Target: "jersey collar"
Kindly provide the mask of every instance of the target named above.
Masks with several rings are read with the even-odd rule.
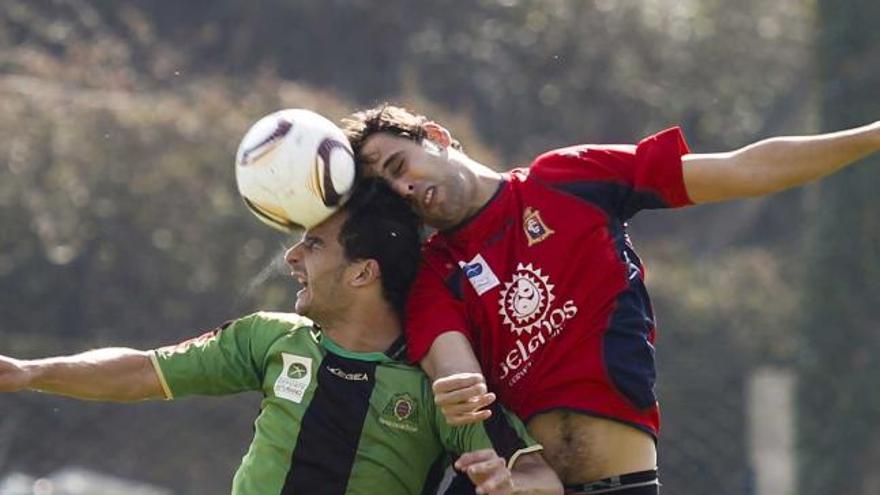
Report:
[[[396,349],[403,337],[402,335],[386,352],[357,352],[344,349],[330,339],[326,334],[321,334],[320,343],[327,351],[342,357],[361,361],[374,362],[388,362],[397,361],[394,357],[402,352]]]

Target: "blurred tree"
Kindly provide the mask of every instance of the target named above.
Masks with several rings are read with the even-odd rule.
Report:
[[[259,309],[283,310],[291,307],[294,285],[281,264],[280,249],[290,240],[265,228],[243,208],[234,187],[233,158],[236,144],[247,127],[261,115],[285,106],[320,108],[329,115],[342,115],[351,106],[329,95],[270,77],[250,81],[254,94],[229,88],[220,80],[204,78],[182,83],[172,89],[147,91],[97,90],[89,86],[101,82],[95,73],[85,82],[69,76],[62,82],[18,74],[0,76],[0,150],[4,150],[0,186],[0,353],[28,357],[73,353],[93,347],[115,345],[149,348],[186,339],[227,319]],[[221,493],[228,490],[230,479],[251,434],[249,423],[257,407],[257,397],[229,399],[219,408],[217,401],[129,406],[86,404],[34,394],[0,395],[0,475],[20,469],[40,476],[72,462],[125,476],[153,481],[187,493]]]
[[[781,127],[804,127],[801,111],[811,85],[804,76],[810,45],[810,13],[801,0],[669,1],[548,0],[539,2],[516,0],[431,1],[291,0],[157,2],[95,0],[87,4],[97,19],[114,35],[126,40],[124,51],[136,71],[172,83],[175,70],[243,77],[271,66],[282,77],[336,90],[365,105],[415,92],[474,119],[485,141],[500,150],[504,169],[552,146],[587,140],[629,142],[670,123],[683,122],[692,141],[716,147],[736,145],[757,135],[766,135]],[[156,45],[187,48],[156,54]],[[63,43],[54,43],[55,51],[69,51]],[[38,38],[47,44],[52,36],[44,34]]]
[[[877,219],[880,206],[876,188],[880,180],[880,159],[875,157],[867,164],[847,170],[823,182],[813,209],[815,227],[811,233],[806,292],[803,351],[800,380],[800,494],[838,493],[867,494],[880,493],[880,478],[875,467],[880,463],[880,396],[877,392],[877,383],[880,378],[880,335],[877,324],[880,319],[880,231]],[[880,3],[870,0],[839,2],[820,0],[819,6],[819,55],[822,83],[822,124],[825,129],[837,129],[877,120],[880,110],[880,33],[875,26],[880,14]]]
[[[0,352],[37,356],[108,344],[157,345],[253,308],[287,309],[292,291],[273,261],[285,239],[263,228],[240,207],[231,182],[231,155],[242,132],[256,117],[283,106],[309,107],[335,118],[381,99],[401,100],[449,125],[472,153],[504,169],[548,148],[580,141],[630,141],[672,123],[682,123],[695,150],[730,148],[773,133],[813,130],[812,9],[803,0],[620,0],[449,0],[372,2],[365,0],[229,0],[174,2],[87,0],[5,0],[0,11],[0,322]],[[634,223],[633,235],[652,264],[651,278],[661,324],[659,357],[665,428],[662,459],[666,489],[678,493],[740,494],[746,481],[741,400],[742,374],[754,362],[791,359],[791,316],[799,307],[790,272],[797,259],[799,195],[782,198],[672,212],[642,214]],[[229,485],[218,471],[231,472],[247,436],[253,401],[128,407],[85,405],[27,395],[0,398],[0,411],[17,411],[17,424],[0,419],[0,431],[22,432],[0,450],[14,453],[1,468],[49,469],[73,458],[102,469],[154,480],[190,493],[223,492]],[[863,38],[867,46],[825,43],[827,80],[837,92],[876,83],[876,42]],[[871,10],[823,4],[824,15],[859,17],[826,25],[826,41],[869,37]],[[867,115],[871,93],[854,98],[830,95],[825,101],[841,115]],[[827,345],[816,354],[817,368],[804,370],[820,379],[827,359],[865,360],[855,351],[835,357]],[[803,466],[829,488],[842,476],[829,462]],[[876,253],[868,217],[847,229]],[[837,262],[818,265],[816,287],[831,287]],[[827,404],[814,401],[809,410],[821,426],[842,417],[820,414]],[[832,229],[838,211],[860,211],[852,204],[814,212],[831,215],[822,228]],[[823,207],[870,183],[854,179]],[[831,397],[854,401],[856,388]],[[877,294],[876,286],[866,286],[859,298]],[[812,307],[824,304],[823,294],[814,293]],[[66,443],[65,451],[53,454],[57,441]],[[827,344],[817,332],[813,348]]]

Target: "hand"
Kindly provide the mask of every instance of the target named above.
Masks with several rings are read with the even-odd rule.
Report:
[[[494,402],[496,398],[495,394],[488,391],[483,375],[478,373],[460,373],[434,380],[433,387],[434,399],[449,425],[456,426],[464,425],[486,420],[491,416],[491,410],[483,409]]]
[[[483,495],[507,495],[512,494],[514,489],[511,471],[507,468],[505,460],[497,455],[493,449],[487,449],[463,454],[455,463],[455,468],[467,474],[476,487],[476,493]]]
[[[29,385],[30,379],[30,375],[26,370],[22,361],[0,355],[0,392],[16,392],[25,389]]]

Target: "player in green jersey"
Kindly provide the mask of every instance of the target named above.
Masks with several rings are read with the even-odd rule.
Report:
[[[383,184],[373,183],[360,189],[347,207],[304,234],[301,240],[284,255],[303,288],[297,293],[296,314],[260,313],[238,319],[200,337],[149,352],[120,348],[99,349],[72,356],[26,361],[0,356],[0,391],[37,390],[91,400],[125,401],[258,391],[264,395],[253,441],[233,479],[233,494],[431,494],[438,484],[450,453],[458,457],[454,465],[469,476],[479,494],[563,493],[559,481],[540,456],[539,449],[516,418],[499,409],[488,422],[462,427],[449,427],[434,403],[428,380],[421,371],[400,361],[404,354],[400,314],[419,259],[418,221]]]

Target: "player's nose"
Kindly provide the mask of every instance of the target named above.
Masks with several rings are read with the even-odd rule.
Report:
[[[389,181],[389,184],[394,192],[404,198],[409,199],[412,197],[415,192],[415,185],[410,181],[402,179],[394,179]]]
[[[284,254],[284,259],[287,264],[292,268],[301,261],[301,250],[302,242],[298,242],[292,246],[287,249]]]

